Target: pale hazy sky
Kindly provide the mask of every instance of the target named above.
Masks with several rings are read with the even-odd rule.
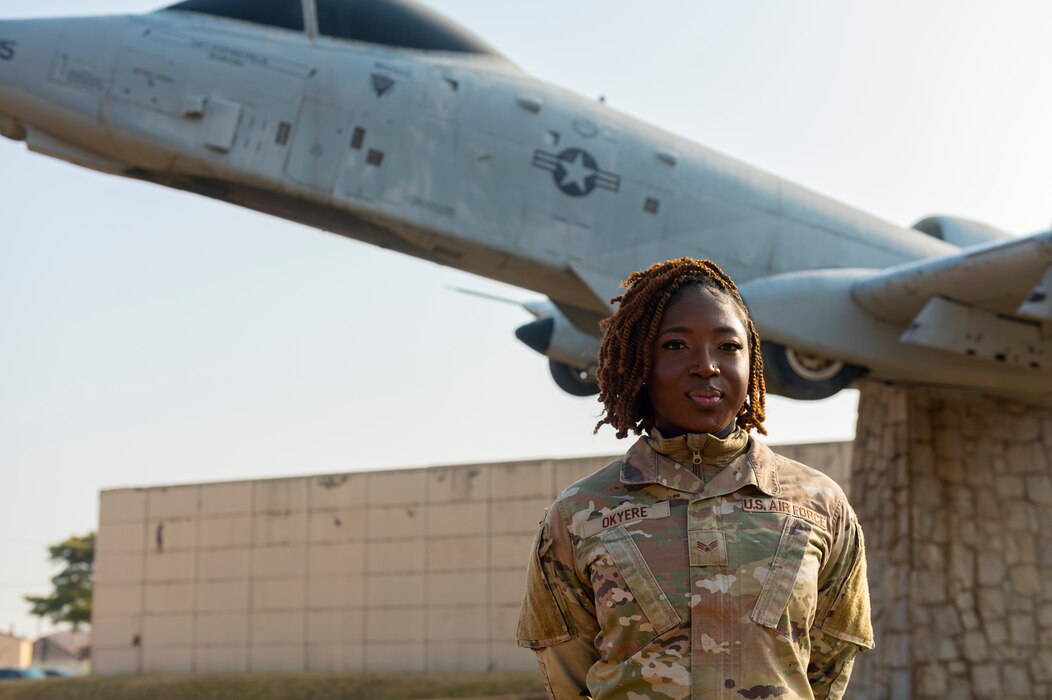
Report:
[[[536,295],[195,196],[102,175],[28,153],[22,144],[1,142],[0,159],[0,628],[36,633],[20,595],[49,591],[45,545],[96,527],[98,490],[105,488],[545,456],[616,453],[626,448],[607,431],[592,437],[598,404],[562,395],[548,377],[546,362],[511,335],[529,316],[520,309],[461,295],[447,287],[466,287],[528,301]],[[1052,90],[1052,64],[1046,55],[1052,5],[1044,1],[814,0],[659,0],[646,6],[617,0],[501,2],[477,0],[432,0],[431,5],[465,24],[529,72],[650,122],[905,226],[932,212],[978,219],[1020,234],[1046,229],[1052,216]],[[772,400],[768,412],[772,443],[848,438],[853,434],[855,395],[847,393],[819,405]],[[0,18],[148,11],[161,3],[129,0],[0,0]]]

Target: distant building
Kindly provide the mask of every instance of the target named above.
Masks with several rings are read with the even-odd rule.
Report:
[[[33,665],[40,667],[57,668],[85,668],[90,661],[91,639],[91,632],[82,630],[77,632],[67,631],[59,631],[40,638],[32,644]]]
[[[610,462],[608,457],[455,466],[162,487],[102,491],[96,554],[92,662],[94,673],[250,671],[447,671],[534,670],[533,653],[517,648],[514,637],[529,550],[544,510],[564,487]],[[850,443],[776,447],[779,452],[823,470],[845,486],[851,459]]]
[[[33,647],[30,641],[10,634],[0,633],[0,666],[12,666],[20,668],[25,668],[31,665],[33,658]]]

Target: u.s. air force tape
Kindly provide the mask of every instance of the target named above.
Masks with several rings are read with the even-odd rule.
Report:
[[[631,522],[650,519],[664,518],[670,516],[670,507],[668,501],[652,504],[626,504],[618,507],[603,516],[586,521],[581,528],[581,537],[586,538],[613,527]]]
[[[745,512],[778,512],[801,518],[818,525],[824,529],[828,530],[828,517],[811,509],[785,500],[766,498],[743,498],[742,507]]]

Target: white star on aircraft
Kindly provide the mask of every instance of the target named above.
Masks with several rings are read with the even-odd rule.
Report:
[[[582,151],[574,151],[570,159],[560,159],[560,163],[563,169],[563,176],[559,183],[561,187],[565,188],[571,185],[575,186],[579,192],[584,192],[587,188],[587,179],[595,175],[595,170],[582,163],[583,155]]]

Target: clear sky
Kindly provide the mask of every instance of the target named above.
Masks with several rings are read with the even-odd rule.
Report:
[[[593,438],[597,403],[560,394],[548,376],[546,360],[519,343],[511,332],[530,317],[521,309],[458,294],[448,287],[465,287],[528,301],[536,295],[192,195],[98,174],[27,152],[22,144],[2,141],[0,149],[0,627],[32,636],[38,629],[20,596],[49,591],[45,545],[96,527],[98,491],[103,488],[548,456],[620,453],[625,447],[608,430]],[[1046,55],[1052,5],[1044,1],[828,0],[664,0],[644,6],[619,0],[537,0],[515,3],[474,0],[432,0],[432,6],[465,24],[529,72],[618,109],[905,226],[932,212],[975,218],[1020,234],[1047,229],[1052,215],[1052,90],[1052,64]],[[856,395],[846,393],[816,405],[772,399],[768,413],[772,443],[851,438]],[[0,0],[0,18],[148,11],[160,5],[148,0]]]

